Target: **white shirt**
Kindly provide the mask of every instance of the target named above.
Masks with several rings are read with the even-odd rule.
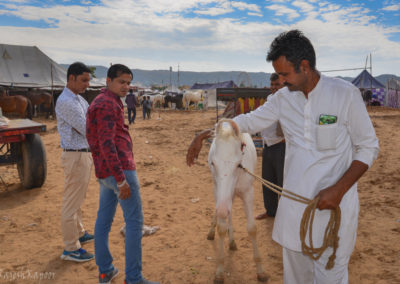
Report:
[[[284,171],[284,188],[310,199],[314,198],[319,191],[336,183],[350,166],[353,160],[358,160],[366,164],[370,167],[377,156],[379,149],[378,140],[360,93],[358,89],[350,83],[340,79],[327,77],[321,74],[319,82],[309,94],[307,99],[301,91],[291,92],[286,87],[281,89],[262,106],[250,113],[238,116],[234,118],[242,132],[255,133],[279,121],[281,125],[286,141],[286,151]],[[301,251],[300,233],[300,222],[306,205],[286,198],[282,196],[279,203],[273,231],[273,239],[284,247],[297,251]],[[339,232],[339,248],[336,256],[347,256],[351,254],[355,243],[358,220],[359,204],[357,190],[357,183],[344,195],[340,205],[342,212],[341,224]],[[314,221],[313,232],[313,243],[315,247],[321,247],[324,231],[330,217],[330,210],[317,210]],[[319,118],[321,114],[337,116],[337,123],[319,126]]]
[[[80,95],[76,95],[69,89],[66,86],[57,100],[55,109],[57,117],[58,131],[60,135],[61,148],[66,149],[80,149],[89,148],[86,138],[86,113],[89,105],[85,99]]]
[[[262,138],[265,145],[266,144],[267,146],[271,146],[276,144],[280,142],[284,139],[281,127],[279,122],[277,122],[267,128],[262,130],[261,133]],[[269,96],[268,97],[267,99],[271,98],[274,94]]]

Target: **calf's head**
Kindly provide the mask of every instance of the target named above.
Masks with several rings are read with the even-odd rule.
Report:
[[[226,218],[231,211],[232,207],[232,200],[236,183],[241,170],[238,166],[241,164],[243,157],[243,153],[244,147],[239,129],[235,122],[224,119],[219,122],[216,127],[215,136],[209,155],[209,166],[214,179],[217,215],[222,218]]]

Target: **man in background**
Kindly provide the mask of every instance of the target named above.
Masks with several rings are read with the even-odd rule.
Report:
[[[64,251],[60,259],[78,262],[88,261],[94,258],[93,254],[87,252],[81,248],[81,244],[93,241],[94,236],[85,231],[82,221],[82,214],[81,207],[85,199],[91,174],[91,169],[93,163],[86,137],[86,114],[88,107],[88,103],[80,94],[84,93],[89,84],[90,78],[90,69],[84,64],[80,62],[75,62],[69,66],[67,73],[67,84],[57,101],[55,111],[56,110],[58,130],[60,136],[62,152],[61,161],[64,171],[65,180],[61,213],[61,226],[64,244]]]
[[[146,109],[146,114],[148,119],[150,119],[151,115],[152,102],[150,96],[147,96],[147,100],[145,101]]]
[[[143,120],[145,120],[147,115],[148,115],[148,109],[149,101],[148,103],[147,99],[148,101],[147,96],[143,95],[142,106]]]
[[[136,116],[136,97],[134,93],[133,95],[133,91],[134,90],[130,89],[128,94],[125,99],[125,102],[127,106],[128,114],[128,120],[129,124],[130,124],[134,123]]]
[[[281,187],[283,184],[283,176],[285,153],[285,142],[282,130],[278,121],[277,123],[260,132],[263,139],[264,145],[262,156],[262,178],[267,180]],[[265,212],[257,216],[256,219],[259,220],[269,217],[275,217],[279,198],[278,194],[270,190],[263,185],[262,187]],[[280,83],[278,74],[272,73],[270,77],[270,89],[272,94],[267,97],[269,98],[283,86]]]

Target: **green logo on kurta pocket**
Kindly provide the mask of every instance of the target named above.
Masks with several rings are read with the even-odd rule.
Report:
[[[337,122],[337,116],[331,115],[329,115],[321,114],[319,118],[319,124],[322,125],[329,124],[333,124]]]

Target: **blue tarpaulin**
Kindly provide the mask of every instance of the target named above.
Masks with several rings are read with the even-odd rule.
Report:
[[[368,89],[384,88],[385,86],[382,84],[371,75],[367,70],[363,70],[355,79],[353,79],[352,83],[359,88]]]
[[[220,82],[216,83],[204,83],[202,84],[196,83],[189,89],[201,89],[203,90],[221,88],[233,88],[237,87],[235,83],[231,80],[231,81]]]

